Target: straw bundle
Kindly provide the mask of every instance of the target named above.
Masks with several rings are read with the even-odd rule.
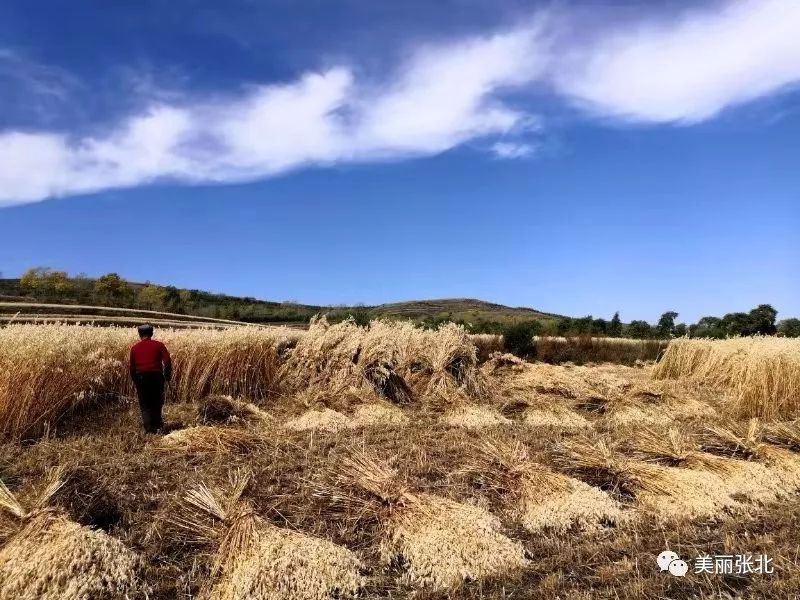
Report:
[[[329,541],[274,526],[260,518],[241,496],[248,482],[248,476],[238,473],[233,476],[228,491],[213,490],[202,484],[189,492],[184,501],[183,511],[175,518],[175,524],[184,530],[191,541],[211,543],[216,547],[211,573],[212,583],[201,591],[200,600],[327,600],[331,598],[347,598],[356,596],[363,585],[363,579],[360,575],[361,563],[352,552]]]
[[[590,421],[576,412],[556,403],[552,403],[546,407],[537,407],[533,406],[522,411],[522,420],[524,424],[531,427],[554,428],[559,428],[569,430],[574,430],[587,428],[592,426]]]
[[[676,428],[671,428],[666,435],[652,430],[644,430],[636,435],[632,444],[635,453],[649,461],[655,461],[694,470],[710,472],[718,476],[728,488],[728,492],[732,497],[760,502],[771,500],[784,495],[789,491],[770,469],[759,463],[745,460],[736,460],[703,452],[699,444],[692,437]]]
[[[724,456],[737,456],[760,461],[768,470],[771,483],[777,488],[779,494],[785,495],[800,489],[800,456],[786,448],[768,444],[764,440],[776,435],[762,425],[758,419],[752,419],[745,424],[737,423],[730,424],[726,427],[720,426],[706,428],[702,442],[705,449]],[[771,430],[791,435],[791,430],[787,431],[785,427]],[[778,440],[786,442],[791,440],[779,436]]]
[[[381,544],[381,556],[387,562],[404,567],[403,580],[414,585],[440,590],[456,587],[466,580],[496,576],[528,566],[522,546],[500,533],[500,521],[483,509],[430,494],[414,494],[407,489],[389,466],[373,456],[360,452],[343,461],[337,473],[339,485],[355,486],[366,492],[369,498],[365,499],[335,491],[329,494],[335,501],[348,503],[365,515],[378,518],[386,534]]]
[[[505,417],[498,411],[490,407],[478,405],[461,405],[447,412],[442,418],[442,422],[447,425],[453,427],[462,427],[470,429],[478,429],[510,424],[512,421]]]
[[[409,419],[402,410],[392,405],[380,403],[370,403],[357,406],[351,417],[353,427],[401,427],[408,424]]]
[[[181,451],[189,453],[199,453],[226,452],[244,454],[254,451],[266,444],[266,439],[255,432],[236,428],[201,425],[174,431],[153,442],[155,449],[161,451]]]
[[[620,522],[624,517],[618,504],[606,493],[581,481],[562,475],[531,461],[524,445],[519,442],[514,443],[499,439],[487,439],[476,445],[475,463],[465,467],[464,471],[476,475],[483,489],[489,489],[493,496],[507,507],[507,512],[526,529],[533,532],[546,529],[562,533],[572,528],[586,530]]]
[[[0,509],[14,521],[16,531],[0,551],[0,600],[98,600],[124,597],[131,598],[149,591],[139,578],[138,573],[143,567],[142,560],[119,541],[103,532],[70,521],[63,513],[45,507],[48,500],[59,488],[61,482],[53,478],[44,493],[40,495],[33,510],[27,512],[0,480]]]
[[[316,430],[320,429],[325,431],[334,432],[352,427],[352,422],[347,416],[331,409],[326,408],[321,410],[311,410],[307,411],[301,415],[284,423],[283,427],[290,430],[299,431]]]
[[[265,425],[271,422],[269,414],[259,408],[254,404],[225,395],[212,395],[204,398],[198,403],[198,420],[204,424],[221,424],[225,425],[242,424]]]
[[[659,465],[631,459],[622,456],[604,441],[593,443],[589,440],[577,440],[561,446],[556,460],[560,465],[603,489],[612,489],[623,496],[633,497],[642,509],[661,518],[715,518],[724,510],[739,505],[730,495],[728,485],[715,473]]]
[[[309,330],[300,340],[282,369],[282,373],[289,389],[295,392],[308,389],[346,389],[352,387],[370,390],[396,403],[405,403],[416,397],[447,395],[457,390],[473,397],[483,390],[483,382],[477,367],[476,350],[463,328],[450,324],[435,331],[424,330],[406,322],[372,321],[368,327],[360,327],[350,320],[331,326],[323,317],[313,321]]]

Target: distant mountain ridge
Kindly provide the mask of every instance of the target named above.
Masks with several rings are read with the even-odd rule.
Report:
[[[525,307],[511,307],[474,298],[450,298],[396,302],[374,305],[340,306],[323,306],[286,301],[282,302],[227,295],[192,289],[184,289],[138,282],[124,282],[130,290],[116,302],[106,297],[101,299],[94,290],[96,279],[70,278],[66,291],[47,293],[37,293],[23,286],[19,278],[0,279],[0,302],[47,302],[65,305],[74,304],[86,306],[111,306],[154,309],[203,317],[221,318],[260,323],[291,323],[307,322],[314,315],[324,313],[336,320],[352,315],[372,318],[381,317],[428,321],[450,320],[468,323],[484,322],[505,323],[524,320],[555,321],[563,316]],[[165,299],[163,306],[153,306],[143,301],[142,290],[149,286],[164,290]]]

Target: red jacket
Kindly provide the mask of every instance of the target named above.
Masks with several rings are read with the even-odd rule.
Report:
[[[163,373],[166,380],[169,380],[171,376],[171,357],[165,345],[159,341],[145,338],[132,346],[130,353],[130,373],[132,378],[139,374],[148,373]]]

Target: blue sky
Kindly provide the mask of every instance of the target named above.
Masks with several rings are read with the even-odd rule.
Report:
[[[684,321],[772,302],[783,317],[800,315],[800,8],[795,0],[687,2],[491,2],[478,0],[301,2],[283,1],[84,3],[5,1],[0,7],[0,270],[8,277],[38,264],[95,276],[113,270],[129,278],[273,299],[329,304],[468,296],[566,314],[655,319],[665,310],[677,310]]]

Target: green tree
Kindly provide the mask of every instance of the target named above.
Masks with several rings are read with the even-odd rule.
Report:
[[[58,300],[62,300],[71,295],[74,291],[73,286],[66,272],[62,271],[55,271],[48,267],[37,267],[28,270],[21,277],[20,282],[23,288],[39,298],[53,301]]]
[[[592,332],[593,317],[591,315],[587,315],[586,317],[575,319],[573,323],[573,331],[578,335],[590,335]]]
[[[593,320],[591,330],[592,334],[598,336],[603,336],[607,335],[608,331],[608,322],[604,319],[598,318]]]
[[[183,313],[184,309],[183,305],[183,301],[179,291],[175,286],[167,286],[163,288],[164,295],[163,302],[165,307],[168,312],[179,313]],[[238,310],[237,312],[237,319],[238,317]],[[229,307],[226,307],[229,311]]]
[[[737,312],[735,313],[729,313],[723,316],[721,325],[726,336],[740,336],[751,335],[753,332],[753,324],[749,314],[742,312]]]
[[[685,337],[687,334],[687,325],[684,323],[679,323],[675,325],[673,332],[674,337]]]
[[[149,310],[163,310],[164,306],[164,298],[165,294],[162,287],[155,285],[147,284],[138,291],[136,298],[137,305],[141,308]]]
[[[786,337],[794,337],[792,338],[800,337],[800,319],[796,318],[790,318],[782,320],[778,325],[777,329],[780,334]]]
[[[661,315],[661,316],[656,327],[659,336],[663,338],[671,337],[674,333],[675,325],[675,320],[679,314],[674,311],[667,311]]]
[[[541,329],[541,324],[537,321],[524,321],[510,324],[503,329],[503,342],[505,350],[518,356],[524,358],[532,356],[535,350],[534,336],[538,335]]]
[[[689,330],[692,337],[709,338],[721,338],[725,337],[725,330],[723,324],[722,319],[712,316],[704,316],[694,325],[690,326]]]
[[[94,284],[94,291],[96,296],[100,301],[110,305],[125,305],[129,303],[133,296],[133,291],[130,285],[116,273],[109,273],[97,279]]]
[[[640,339],[645,339],[651,337],[652,331],[650,324],[642,320],[632,320],[628,326],[627,332],[629,337]]]
[[[369,310],[362,304],[358,304],[350,310],[347,316],[353,318],[355,324],[364,327],[368,326],[372,318]]]
[[[622,324],[619,313],[617,310],[614,314],[609,324],[608,331],[608,335],[611,337],[621,337],[622,333]]]
[[[750,325],[750,329],[749,334],[773,335],[777,332],[776,323],[776,319],[778,312],[775,308],[768,304],[761,304],[750,311],[749,315]]]
[[[556,331],[557,335],[562,336],[567,336],[572,329],[572,319],[566,317],[559,319],[556,327]]]

